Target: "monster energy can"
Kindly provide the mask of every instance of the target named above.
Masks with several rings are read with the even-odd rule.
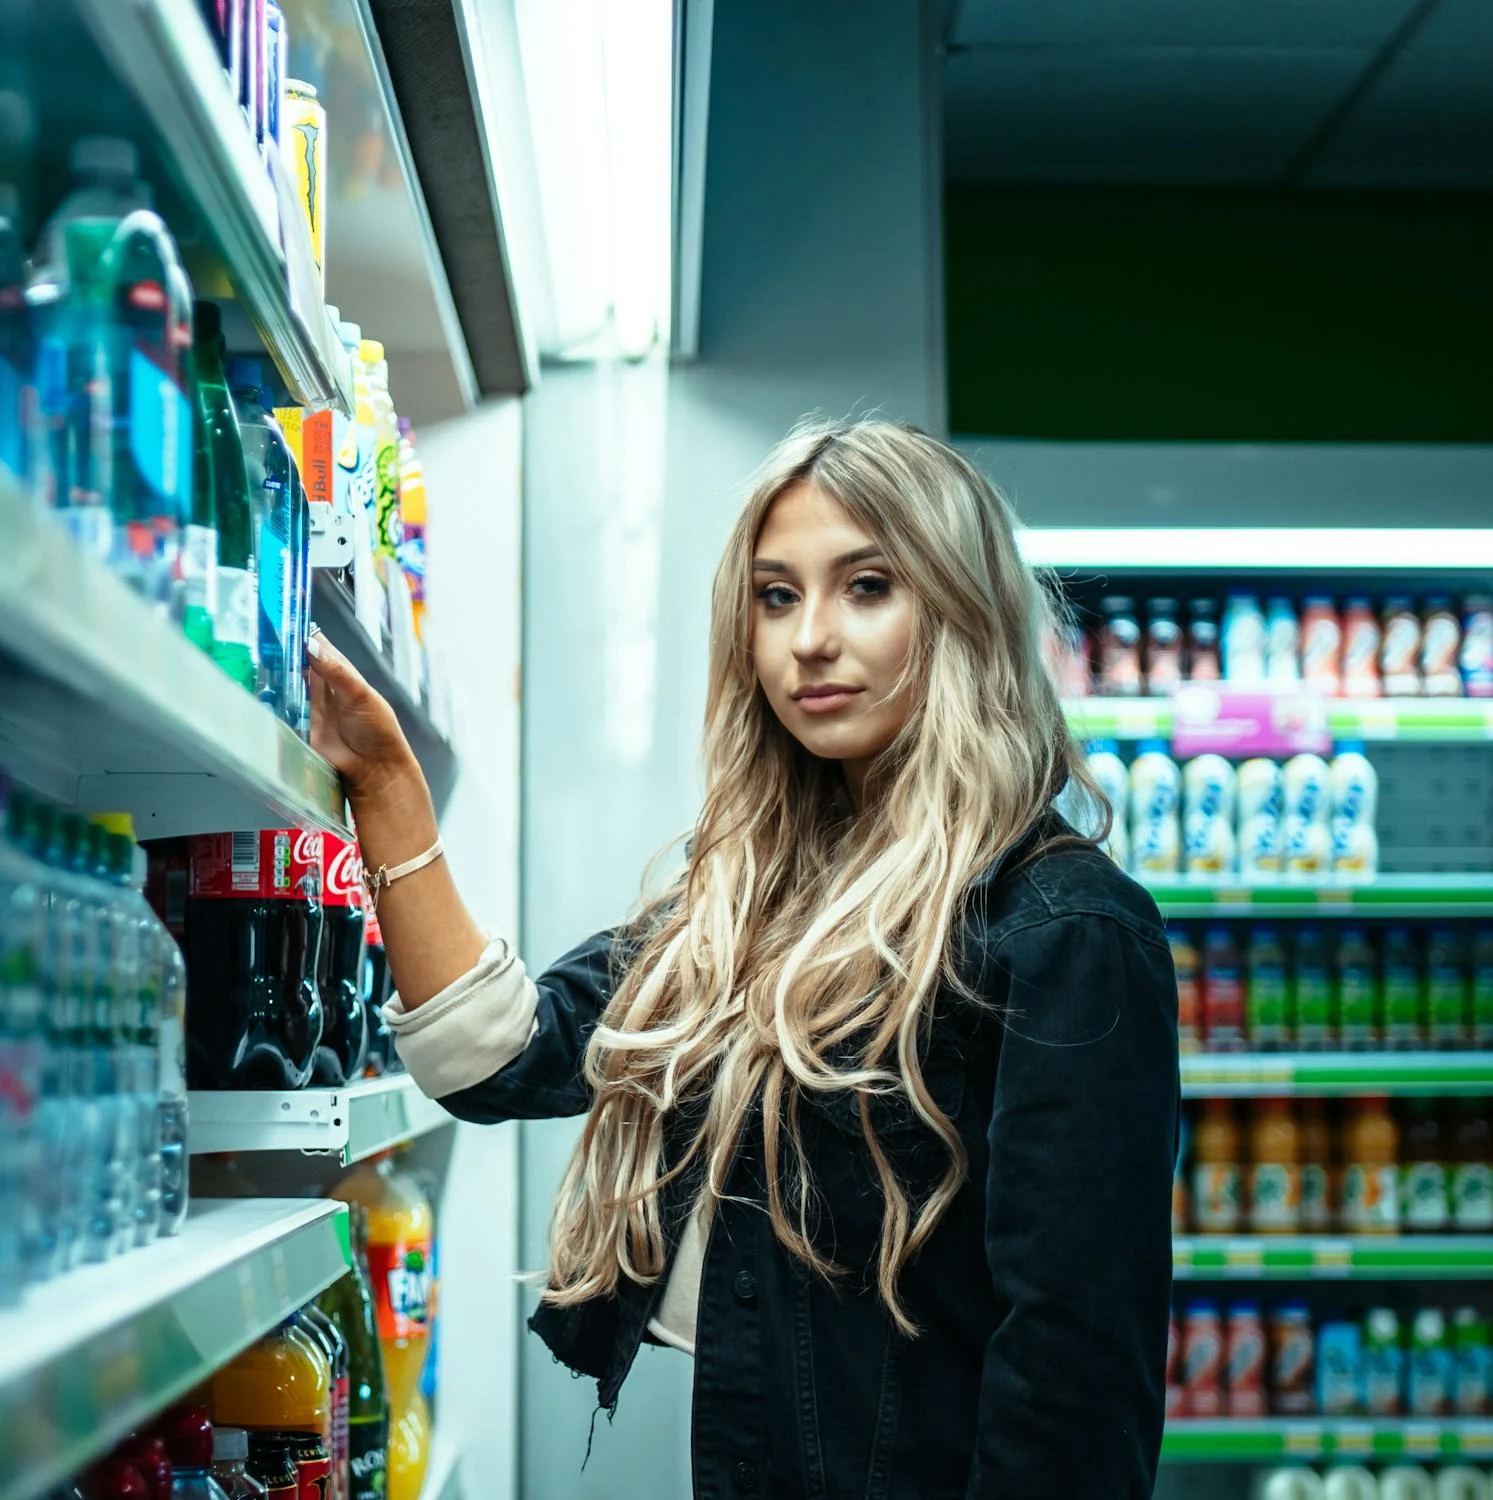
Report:
[[[325,196],[327,156],[325,111],[318,101],[316,89],[310,84],[287,78],[284,83],[284,109],[280,124],[282,153],[294,173],[299,197],[308,221],[313,255],[325,290]]]

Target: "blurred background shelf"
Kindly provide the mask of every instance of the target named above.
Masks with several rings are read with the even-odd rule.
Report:
[[[1380,874],[1370,883],[1334,884],[1330,881],[1250,885],[1201,877],[1176,877],[1143,881],[1164,916],[1193,917],[1319,918],[1350,915],[1361,919],[1478,916],[1493,913],[1493,874],[1469,872],[1445,874]]]
[[[21,1500],[75,1472],[156,1411],[175,1400],[341,1275],[350,1264],[347,1213],[342,1203],[314,1200],[195,1201],[180,1235],[28,1290],[19,1305],[0,1311],[0,1500]]]
[[[441,1105],[425,1097],[407,1074],[361,1081],[340,1090],[312,1089],[290,1092],[252,1091],[197,1091],[190,1094],[191,1152],[197,1154],[268,1152],[293,1152],[334,1156],[345,1166],[454,1122]]]
[[[1417,1095],[1493,1095],[1493,1053],[1471,1052],[1186,1054],[1180,1060],[1183,1098],[1285,1096]]]
[[[1168,1421],[1161,1448],[1164,1460],[1202,1462],[1267,1462],[1283,1458],[1406,1459],[1464,1458],[1485,1459],[1493,1456],[1493,1422],[1478,1420],[1415,1421],[1304,1419],[1241,1420],[1183,1418]]]
[[[421,1493],[421,1500],[463,1500],[463,1489],[460,1468],[460,1455],[455,1447],[445,1443],[437,1435],[434,1445],[434,1450]]]
[[[129,811],[141,839],[211,830],[285,826],[315,827],[347,837],[341,786],[334,769],[103,566],[81,554],[61,527],[37,512],[15,487],[0,479],[0,527],[7,544],[0,552],[0,750],[9,769],[46,793],[90,811]]]
[[[1359,740],[1381,743],[1482,743],[1493,739],[1493,700],[1450,698],[1384,699],[1355,701],[1328,699],[1326,705],[1328,724],[1334,740]],[[1175,723],[1171,698],[1097,698],[1068,700],[1064,707],[1075,733],[1086,739],[1140,740],[1171,737]]]
[[[1176,1237],[1173,1242],[1174,1278],[1187,1280],[1228,1279],[1308,1280],[1313,1279],[1484,1279],[1493,1277],[1493,1237],[1478,1236],[1310,1237],[1237,1237],[1218,1235]]]

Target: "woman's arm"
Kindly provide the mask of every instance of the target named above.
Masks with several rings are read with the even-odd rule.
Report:
[[[434,809],[422,771],[390,707],[319,631],[311,637],[312,745],[341,772],[367,867],[395,866],[428,850],[439,837]],[[405,1011],[412,1011],[476,967],[488,943],[467,911],[444,859],[440,859],[380,890],[378,914],[393,980]]]
[[[1044,1500],[1061,1493],[1091,1500],[1149,1500],[1154,1483],[1164,1417],[1164,1372],[1171,1280],[1170,1206],[1178,1105],[1175,978],[1161,934],[1146,938],[1115,917],[1085,914],[1058,916],[1021,932],[993,956],[1009,967],[1010,987],[990,1125],[986,1217],[987,1258],[998,1301],[998,1325],[987,1346],[981,1387],[979,1440],[967,1491],[969,1500]]]

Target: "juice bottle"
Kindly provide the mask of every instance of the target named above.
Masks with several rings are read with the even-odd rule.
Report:
[[[1259,1101],[1255,1108],[1251,1127],[1250,1226],[1257,1234],[1289,1234],[1298,1232],[1301,1226],[1301,1145],[1299,1131],[1288,1099],[1274,1098]]]
[[[1198,1053],[1203,1047],[1202,989],[1198,953],[1189,931],[1181,926],[1171,925],[1167,929],[1176,978],[1178,997],[1178,1027],[1179,1051],[1184,1054]]]
[[[1261,925],[1252,931],[1248,953],[1247,1036],[1252,1047],[1261,1051],[1278,1050],[1289,1046],[1293,1029],[1284,949],[1274,926]]]
[[[1427,1032],[1431,1046],[1440,1050],[1456,1050],[1466,1046],[1468,1034],[1467,974],[1465,949],[1456,928],[1439,924],[1431,929],[1427,946],[1426,991]]]
[[[381,1500],[387,1489],[387,1453],[389,1441],[389,1406],[375,1306],[366,1271],[367,1214],[360,1204],[350,1206],[352,1265],[350,1271],[322,1295],[321,1304],[336,1323],[347,1344],[349,1353],[349,1463],[351,1500]]]
[[[249,1448],[248,1434],[242,1429],[218,1426],[213,1435],[213,1477],[230,1500],[263,1500],[268,1494],[267,1487],[249,1473],[247,1467]]]
[[[1485,1100],[1462,1098],[1453,1103],[1450,1154],[1452,1164],[1449,1190],[1453,1229],[1465,1232],[1486,1233],[1493,1229],[1493,1143]]]
[[[1331,1138],[1324,1100],[1317,1098],[1304,1098],[1299,1103],[1297,1113],[1300,1142],[1301,1228],[1304,1233],[1319,1234],[1332,1228],[1332,1198],[1330,1188]]]
[[[1315,924],[1304,924],[1296,929],[1293,950],[1293,982],[1296,1025],[1296,1044],[1302,1051],[1320,1051],[1336,1045],[1337,1036],[1333,1020],[1334,1015],[1332,971],[1324,930]]]
[[[325,1441],[331,1433],[332,1374],[328,1358],[302,1328],[294,1315],[211,1377],[212,1407],[215,1421],[251,1432],[312,1433]]]
[[[347,1343],[326,1313],[313,1303],[300,1311],[301,1324],[318,1342],[329,1361],[332,1373],[331,1439],[329,1445],[331,1472],[328,1500],[348,1500],[350,1376],[350,1361]]]
[[[1400,1137],[1386,1097],[1377,1095],[1360,1097],[1352,1102],[1342,1136],[1344,1170],[1342,1196],[1342,1228],[1348,1234],[1395,1234],[1400,1228],[1398,1177]]]
[[[430,1419],[424,1399],[417,1389],[412,1397],[409,1410],[391,1433],[388,1468],[388,1500],[420,1500],[430,1456]]]
[[[1436,1100],[1427,1098],[1412,1098],[1405,1104],[1400,1175],[1400,1210],[1402,1227],[1407,1232],[1444,1234],[1450,1226],[1447,1153]]]
[[[297,1500],[298,1485],[295,1464],[291,1452],[291,1439],[281,1433],[249,1433],[249,1454],[247,1472],[264,1486],[269,1500]]]
[[[1405,924],[1397,923],[1386,929],[1384,953],[1384,1031],[1386,1048],[1398,1051],[1421,1049],[1426,1045],[1420,959],[1410,930]]]
[[[333,1196],[366,1209],[368,1217],[367,1256],[391,1407],[391,1421],[396,1427],[411,1407],[427,1353],[434,1292],[431,1275],[433,1215],[429,1201],[408,1173],[400,1170],[389,1153],[356,1166],[333,1190]]]
[[[1336,1026],[1341,1046],[1348,1051],[1371,1050],[1378,1046],[1381,1038],[1381,1007],[1374,953],[1363,926],[1353,924],[1343,927],[1337,954],[1336,971]]]
[[[1211,1097],[1206,1101],[1194,1135],[1192,1213],[1200,1233],[1232,1233],[1239,1229],[1241,1221],[1242,1140],[1230,1101]]]
[[[1230,928],[1221,925],[1210,928],[1206,936],[1204,951],[1204,1026],[1209,1052],[1235,1052],[1245,1050],[1244,1031],[1244,984],[1238,948]]]

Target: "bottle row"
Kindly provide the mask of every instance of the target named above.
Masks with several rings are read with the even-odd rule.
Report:
[[[1493,1475],[1460,1462],[1433,1470],[1419,1464],[1396,1464],[1385,1466],[1378,1474],[1358,1464],[1341,1464],[1320,1472],[1313,1469],[1295,1466],[1263,1471],[1254,1476],[1250,1489],[1251,1500],[1493,1500]]]
[[[1475,594],[1457,603],[1445,593],[1426,597],[1419,606],[1407,595],[1388,596],[1378,605],[1362,594],[1339,602],[1324,594],[1307,598],[1301,610],[1288,598],[1236,593],[1227,596],[1221,619],[1216,599],[1194,599],[1187,604],[1185,621],[1177,599],[1152,597],[1140,610],[1132,597],[1111,595],[1100,601],[1101,624],[1091,634],[1076,625],[1065,630],[1051,652],[1063,697],[1169,695],[1188,682],[1221,682],[1241,688],[1299,686],[1324,696],[1362,698],[1385,696],[1493,697],[1493,597]]]
[[[1300,754],[1282,763],[1257,756],[1236,767],[1219,755],[1206,754],[1179,764],[1163,741],[1142,741],[1132,762],[1126,764],[1115,741],[1096,741],[1089,746],[1086,764],[1113,816],[1105,846],[1117,863],[1141,877],[1162,878],[1182,873],[1217,878],[1237,876],[1254,883],[1320,879],[1325,876],[1357,881],[1371,879],[1378,867],[1378,775],[1360,744],[1345,742],[1330,763],[1315,754]],[[1102,809],[1088,807],[1076,787],[1066,792],[1059,808],[1081,831],[1099,833]]]
[[[313,565],[346,573],[364,629],[393,662],[396,674],[417,700],[428,687],[424,652],[425,484],[411,429],[394,412],[383,347],[349,322],[337,325],[354,373],[355,416],[275,406],[264,365],[252,359],[226,359],[219,308],[194,299],[177,248],[138,172],[134,145],[116,138],[88,138],[75,145],[73,187],[41,231],[28,267],[11,195],[0,185],[0,461],[87,554],[100,558],[240,683],[305,736],[310,715],[304,675]]]
[[[430,1358],[435,1317],[434,1214],[418,1176],[387,1159],[358,1168],[332,1191],[351,1207],[351,1270],[317,1298],[215,1373],[206,1384],[148,1428],[130,1437],[52,1500],[309,1500],[418,1500],[427,1470],[431,1443],[429,1398],[434,1395],[434,1361]]]
[[[1263,1099],[1242,1103],[1216,1098],[1184,1117],[1173,1188],[1173,1233],[1324,1234],[1334,1232],[1358,1235],[1493,1233],[1493,1139],[1488,1100],[1411,1098],[1392,1106],[1387,1098],[1369,1096],[1334,1105],[1320,1099]]]
[[[185,977],[180,951],[143,895],[144,856],[137,850],[126,819],[83,820],[12,789],[0,778],[0,1140],[0,1301],[14,1300],[24,1285],[114,1257],[179,1231],[187,1210],[187,1103],[183,1065]]]
[[[1240,1301],[1223,1311],[1216,1302],[1198,1301],[1173,1314],[1168,1339],[1166,1400],[1168,1416],[1203,1418],[1328,1417],[1434,1418],[1486,1416],[1493,1408],[1493,1358],[1487,1317],[1477,1307],[1461,1306],[1449,1315],[1438,1307],[1421,1307],[1408,1316],[1391,1307],[1372,1307],[1360,1317],[1316,1317],[1304,1303],[1284,1303],[1264,1314],[1258,1302]]]
[[[1218,923],[1200,930],[1178,922],[1167,924],[1179,998],[1179,1041],[1182,1052],[1463,1050],[1493,1046],[1493,923],[1471,925],[1437,921],[1425,927],[1395,921],[1376,928],[1352,921],[1327,929],[1315,923],[1233,925]]]

